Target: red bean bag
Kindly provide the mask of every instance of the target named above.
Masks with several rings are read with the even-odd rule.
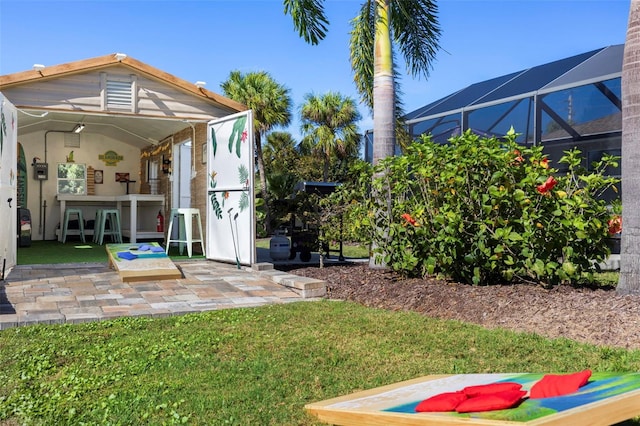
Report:
[[[522,385],[514,382],[500,382],[498,383],[493,383],[484,385],[468,386],[462,390],[468,397],[472,397],[489,394],[493,394],[499,392],[515,390],[520,390],[522,387]]]
[[[416,412],[441,412],[454,411],[459,404],[467,399],[467,395],[459,391],[457,392],[447,392],[435,395],[420,402],[415,409]]]
[[[470,398],[464,401],[455,408],[458,413],[477,412],[497,410],[512,408],[520,403],[527,391],[515,390],[509,390],[505,391],[482,395]]]
[[[530,391],[529,397],[533,399],[560,396],[576,392],[581,387],[587,383],[592,373],[591,370],[585,370],[580,372],[560,375],[547,374],[540,380],[533,385]]]

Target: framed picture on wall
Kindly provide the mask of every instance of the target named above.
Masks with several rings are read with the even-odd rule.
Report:
[[[94,173],[94,184],[103,184],[103,170],[95,170]]]
[[[120,173],[116,172],[115,174],[115,178],[116,182],[125,182],[125,183],[129,181],[129,173]]]
[[[204,165],[207,161],[207,145],[205,142],[202,146],[202,154],[201,161]]]

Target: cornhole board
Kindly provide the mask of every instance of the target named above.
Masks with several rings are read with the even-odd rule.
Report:
[[[109,259],[109,266],[114,268],[117,271],[124,282],[147,281],[152,280],[175,279],[182,278],[182,274],[169,257],[164,252],[140,251],[138,248],[144,244],[106,244],[106,249]],[[123,259],[118,256],[118,252],[128,252],[134,254],[139,257],[131,260]],[[159,244],[155,243],[143,243],[149,246],[160,247]]]
[[[521,426],[544,425],[564,426],[569,425],[609,425],[629,419],[640,414],[640,373],[593,373],[588,383],[577,392],[559,397],[539,399],[527,399],[515,408],[485,412],[460,414],[452,412],[442,413],[416,413],[415,408],[420,401],[436,394],[461,390],[467,386],[504,382],[516,382],[523,385],[523,390],[529,390],[544,374],[515,373],[503,374],[431,375],[306,405],[305,409],[323,421],[335,425],[417,425],[459,426],[482,425],[486,426],[515,425]]]

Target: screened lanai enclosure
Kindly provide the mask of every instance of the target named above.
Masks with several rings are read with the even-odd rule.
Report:
[[[524,145],[542,145],[556,168],[563,172],[563,165],[557,163],[564,151],[577,147],[584,155],[584,166],[588,167],[605,153],[621,155],[621,76],[624,44],[606,47],[473,84],[454,93],[407,114],[405,118],[409,132],[414,139],[423,134],[430,134],[433,140],[442,143],[468,129],[480,135],[501,137],[512,127],[519,133],[518,142]],[[372,150],[372,132],[365,136],[365,158],[370,161]],[[620,168],[609,171],[611,175],[620,177]]]

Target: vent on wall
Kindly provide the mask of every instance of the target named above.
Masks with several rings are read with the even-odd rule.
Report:
[[[132,89],[133,83],[130,81],[120,81],[106,80],[106,104],[107,108],[122,108],[131,109],[133,100]]]
[[[76,133],[65,133],[64,136],[64,147],[69,148],[79,148],[80,146],[80,134]]]
[[[127,75],[117,74],[107,74],[105,71],[100,73],[101,108],[106,111],[113,110],[132,112],[137,114],[137,107],[138,99],[137,76],[134,74]]]

